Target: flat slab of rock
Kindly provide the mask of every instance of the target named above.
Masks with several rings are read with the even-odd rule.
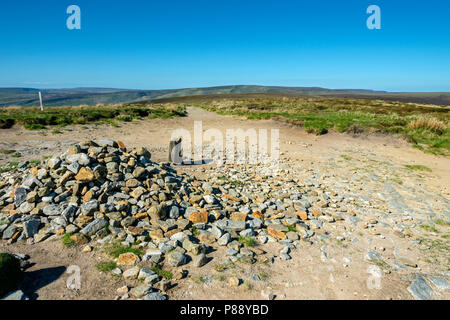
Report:
[[[422,275],[418,274],[417,273],[415,281],[414,279],[411,284],[407,289],[416,300],[430,300],[433,290],[427,283],[425,279]]]

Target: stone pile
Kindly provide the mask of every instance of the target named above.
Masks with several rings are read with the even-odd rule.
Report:
[[[246,179],[253,182],[244,188],[245,181],[230,180],[234,170],[230,167],[223,169],[226,175],[212,174],[210,181],[202,181],[185,173],[180,174],[168,164],[153,162],[148,149],[127,150],[122,142],[110,140],[88,141],[73,145],[62,155],[49,159],[43,164],[32,167],[26,163],[20,164],[17,170],[1,174],[0,187],[0,237],[8,242],[25,241],[30,244],[58,239],[68,234],[75,243],[83,245],[95,240],[101,243],[119,241],[125,246],[137,245],[147,251],[141,258],[131,252],[123,254],[117,260],[117,265],[131,267],[122,274],[122,270],[116,271],[127,279],[142,279],[150,286],[161,280],[153,271],[134,267],[140,260],[150,261],[156,264],[164,262],[176,267],[192,262],[195,267],[201,267],[210,260],[206,255],[213,246],[226,246],[226,263],[239,261],[249,263],[273,261],[274,257],[255,244],[264,244],[270,241],[279,241],[284,245],[278,256],[284,260],[290,259],[289,253],[301,241],[310,242],[316,231],[321,234],[321,225],[325,222],[334,222],[334,218],[314,209],[296,186],[296,182],[285,175],[267,182],[264,176],[250,175]]]
[[[296,241],[301,237],[305,239],[313,235],[308,225],[302,221],[321,214],[319,210],[308,212],[309,203],[301,200],[298,195],[285,195],[273,202],[262,193],[260,198],[250,199],[236,191],[235,186],[225,180],[219,180],[213,184],[199,180],[186,174],[180,175],[168,164],[152,162],[150,153],[144,148],[127,152],[123,143],[110,140],[105,140],[97,142],[89,141],[73,145],[61,156],[48,159],[45,164],[2,174],[0,185],[1,231],[2,239],[12,242],[24,240],[34,243],[57,238],[66,233],[77,235],[76,240],[102,238],[111,234],[129,243],[151,241],[159,245],[158,254],[163,254],[177,247],[190,251],[200,244],[224,246],[234,242],[237,250],[241,246],[235,239],[258,236],[261,242],[267,241],[267,234],[278,240]],[[173,252],[169,258],[175,264],[184,264],[184,250]],[[265,220],[265,212],[270,215],[270,220]],[[290,210],[284,211],[287,203]]]

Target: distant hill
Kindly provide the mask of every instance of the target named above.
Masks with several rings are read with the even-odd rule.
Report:
[[[338,97],[358,98],[365,99],[381,99],[407,102],[426,103],[450,106],[450,92],[438,93],[392,93],[383,91],[379,91],[352,89],[329,89],[317,87],[292,87],[270,86],[242,85],[234,85],[232,86],[225,86],[198,88],[193,88],[158,90],[134,90],[110,88],[84,88],[62,89],[44,89],[40,90],[32,88],[0,88],[0,106],[39,106],[38,91],[42,92],[44,104],[47,106],[69,106],[125,103],[158,100],[180,97],[204,95],[231,94],[262,93],[271,93],[295,95],[308,95]]]

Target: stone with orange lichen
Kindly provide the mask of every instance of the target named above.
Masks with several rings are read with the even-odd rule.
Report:
[[[306,211],[299,211],[296,213],[298,217],[302,220],[308,220],[308,216]]]
[[[311,213],[314,217],[318,217],[322,215],[322,212],[319,210],[312,210],[310,211]]]
[[[75,178],[78,181],[89,182],[93,181],[95,177],[93,172],[90,168],[82,167],[79,171]]]
[[[239,212],[235,212],[231,214],[230,219],[236,221],[246,221],[247,217],[247,214]]]
[[[72,235],[71,234],[70,239],[75,242],[76,245],[83,245],[88,243],[89,241],[86,236],[82,235],[84,234],[77,233],[77,234]]]
[[[189,219],[192,223],[207,223],[208,221],[208,213],[205,211],[200,211],[198,212],[194,212],[190,214]]]
[[[240,200],[238,198],[225,194],[223,196],[228,199],[235,202],[240,202]]]
[[[141,212],[139,213],[138,213],[134,216],[138,219],[143,219],[147,217],[148,217],[148,216],[147,212]]]
[[[262,219],[264,218],[264,216],[261,212],[257,211],[256,211],[252,213],[252,217],[253,216],[257,218]]]
[[[278,239],[279,239],[283,240],[287,238],[286,234],[282,232],[269,227],[268,226],[267,230],[269,234],[270,235]]]
[[[131,252],[127,252],[129,253],[124,253],[119,256],[117,260],[117,264],[120,265],[134,265],[140,261],[139,257],[135,254]]]
[[[93,196],[93,192],[94,194],[93,190],[89,190],[89,191],[85,193],[82,200],[84,201],[82,202],[87,202],[91,200]]]

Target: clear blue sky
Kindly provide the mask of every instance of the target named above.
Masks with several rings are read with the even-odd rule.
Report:
[[[125,0],[118,1],[106,0],[0,0],[0,87],[24,87],[47,88],[76,87],[104,87],[154,89],[240,84],[282,85],[291,86],[318,86],[330,88],[358,88],[397,91],[450,91],[450,1],[444,0],[415,1],[411,0],[298,0],[292,1],[276,0]],[[81,9],[82,30],[66,29],[67,7],[76,3]],[[368,30],[366,8],[372,4],[380,5],[382,30]]]

